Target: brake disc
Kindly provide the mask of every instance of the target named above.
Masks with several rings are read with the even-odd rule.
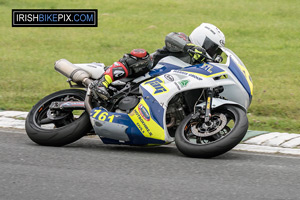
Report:
[[[210,122],[209,120],[209,124],[203,123],[203,124],[199,126],[199,123],[195,123],[197,124],[191,126],[191,130],[194,135],[201,137],[206,137],[211,136],[219,132],[225,127],[227,123],[227,119],[225,115],[221,113],[217,113],[212,116]]]

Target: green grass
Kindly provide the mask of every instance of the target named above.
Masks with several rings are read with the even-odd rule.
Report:
[[[150,53],[163,46],[165,35],[173,31],[189,33],[202,22],[212,23],[219,27],[226,35],[226,46],[233,50],[243,61],[251,74],[254,84],[254,97],[249,112],[250,129],[255,130],[284,131],[300,133],[300,106],[298,102],[300,98],[300,61],[299,57],[300,41],[300,0],[229,0],[225,1],[217,0],[204,0],[200,1],[182,0],[167,0],[161,1],[153,0],[141,1],[131,0],[79,1],[37,0],[8,1],[0,0],[0,110],[22,110],[27,111],[42,97],[52,92],[68,87],[63,76],[59,75],[53,68],[54,61],[64,57],[73,63],[88,62],[102,62],[108,65],[117,60],[125,53],[134,48],[146,48]],[[22,9],[48,8],[63,9],[79,9],[83,8],[98,9],[98,28],[11,28],[11,9]]]

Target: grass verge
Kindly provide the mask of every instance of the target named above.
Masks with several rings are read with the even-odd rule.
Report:
[[[300,97],[300,63],[299,58],[300,36],[300,1],[294,0],[230,0],[226,1],[216,0],[193,1],[189,0],[166,0],[162,1],[150,0],[140,2],[135,0],[68,1],[50,0],[22,0],[10,1],[0,0],[0,109],[28,111],[37,101],[48,94],[68,87],[64,78],[53,70],[53,62],[63,57],[74,63],[79,63],[99,61],[109,65],[134,48],[146,48],[150,53],[163,46],[165,35],[173,31],[189,33],[202,22],[208,22],[214,24],[226,34],[226,46],[233,50],[243,61],[251,74],[254,84],[254,96],[249,112],[250,130],[267,130],[300,133],[300,105],[298,101]],[[11,28],[11,9],[42,9],[80,9],[84,8],[98,9],[99,19],[99,28]]]

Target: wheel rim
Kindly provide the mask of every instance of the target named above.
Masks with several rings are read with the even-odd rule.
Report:
[[[236,118],[234,113],[228,110],[223,110],[218,112],[212,113],[211,119],[209,123],[207,124],[204,123],[204,119],[199,118],[195,120],[191,118],[188,120],[185,126],[183,134],[185,140],[189,143],[197,145],[206,145],[220,140],[230,134],[235,127],[236,125]]]
[[[44,103],[37,108],[33,116],[33,121],[36,126],[42,129],[44,129],[48,130],[61,128],[73,122],[81,117],[84,112],[84,110],[78,110],[60,111],[56,111],[58,112],[53,114],[60,117],[56,118],[61,120],[53,120],[48,118],[49,112],[51,112],[49,108],[52,102],[57,101],[83,101],[84,99],[83,97],[78,94],[62,94],[53,97],[44,102]]]

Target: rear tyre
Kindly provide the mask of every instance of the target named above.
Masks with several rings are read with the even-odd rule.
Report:
[[[242,140],[246,133],[248,129],[248,121],[246,113],[244,110],[237,106],[231,105],[226,105],[218,108],[212,111],[212,115],[211,120],[209,125],[204,125],[203,119],[199,118],[197,119],[193,119],[191,114],[184,119],[181,123],[177,129],[175,136],[175,140],[177,148],[181,152],[185,155],[190,157],[207,158],[214,157],[222,154],[230,150],[238,144]]]
[[[51,146],[62,146],[74,142],[87,134],[92,128],[89,118],[89,114],[85,111],[79,110],[57,111],[57,115],[60,120],[52,120],[47,117],[47,113],[52,102],[57,101],[83,101],[85,98],[86,91],[77,89],[69,89],[65,90],[59,91],[45,97],[36,104],[31,110],[28,115],[26,119],[25,127],[27,134],[31,140],[40,145]]]

